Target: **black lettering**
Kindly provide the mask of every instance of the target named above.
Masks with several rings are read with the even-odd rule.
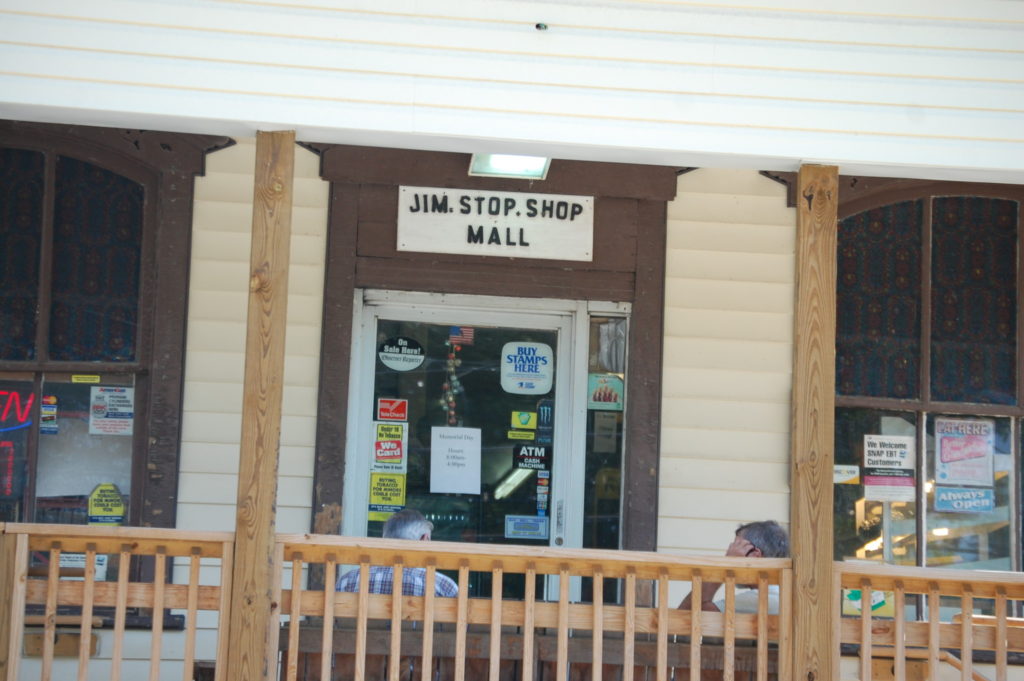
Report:
[[[536,205],[537,203],[536,199],[528,199],[526,203],[527,211],[526,213],[527,217],[536,217],[537,213],[537,209]]]
[[[501,201],[499,197],[490,197],[488,200],[488,214],[493,215],[499,215],[501,210]]]
[[[504,204],[504,213],[507,217],[515,208],[516,204],[516,199],[510,197],[505,199]]]
[[[517,246],[516,242],[512,240],[511,235],[511,228],[506,228],[505,235],[505,245],[510,246]]]
[[[573,203],[571,208],[570,221],[572,221],[578,216],[582,214],[583,210],[583,206],[578,203]]]
[[[477,205],[476,210],[477,214],[483,214],[483,210],[482,206],[484,201],[485,201],[485,197],[475,197],[474,199]]]
[[[553,217],[554,207],[554,202],[549,200],[543,200],[541,208],[541,217]]]
[[[474,229],[474,225],[468,225],[467,243],[474,244],[483,244],[483,226],[479,226]]]
[[[422,209],[420,203],[420,199],[418,194],[413,195],[413,204],[409,208],[409,212],[420,212]]]
[[[519,232],[519,245],[528,247],[531,245],[525,240],[524,233],[524,229],[520,227]]]
[[[431,195],[432,202],[431,203],[431,212],[440,213],[448,213],[448,198],[446,194],[440,197],[436,195]]]
[[[459,212],[462,214],[469,214],[471,211],[470,197],[466,196],[461,196],[459,200],[460,210]]]
[[[559,201],[556,205],[556,211],[555,215],[557,219],[561,220],[565,220],[568,216],[569,207],[567,202]]]
[[[491,244],[502,245],[501,237],[499,231],[497,227],[492,227],[490,233],[487,244]]]

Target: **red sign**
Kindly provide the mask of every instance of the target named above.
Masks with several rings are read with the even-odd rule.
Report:
[[[402,441],[398,440],[375,441],[375,460],[379,462],[383,462],[400,463],[402,458]]]
[[[399,399],[379,398],[377,401],[377,420],[407,421],[408,417],[408,399]]]

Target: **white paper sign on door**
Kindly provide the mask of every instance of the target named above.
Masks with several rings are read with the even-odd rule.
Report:
[[[433,427],[431,431],[431,472],[430,493],[456,493],[480,495],[481,482],[481,430],[477,428]]]

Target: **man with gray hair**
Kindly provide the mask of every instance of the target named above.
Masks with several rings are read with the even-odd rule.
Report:
[[[789,557],[789,539],[785,530],[775,520],[768,520],[742,524],[737,529],[733,540],[727,549],[725,555],[735,557]],[[735,612],[754,613],[758,612],[759,596],[757,588],[737,589],[735,596]],[[724,598],[715,600],[715,596],[722,584],[715,582],[702,582],[701,609],[708,611],[724,611]],[[768,585],[768,614],[779,614],[779,585]],[[681,609],[691,609],[692,593],[685,597],[679,607]]]
[[[418,510],[406,508],[394,514],[386,521],[383,531],[383,538],[430,541],[433,524],[424,517]],[[402,572],[402,594],[408,596],[424,596],[426,588],[426,568],[404,568]],[[369,577],[369,593],[391,594],[393,590],[394,572],[392,567],[380,566],[371,566]],[[336,591],[355,592],[359,591],[360,575],[360,568],[355,568],[338,577],[336,584]],[[443,597],[458,597],[458,587],[454,580],[438,572],[435,575],[435,595]]]

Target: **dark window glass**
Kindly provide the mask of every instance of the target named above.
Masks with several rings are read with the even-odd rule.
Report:
[[[1015,404],[1016,276],[1017,202],[973,197],[945,197],[933,199],[932,329],[931,391],[934,399],[943,401]]]
[[[56,196],[54,214],[53,282],[50,338],[50,353],[53,360],[126,361],[135,360],[142,237],[144,190],[141,185],[97,166],[67,157],[59,157],[56,166]]]
[[[920,329],[921,313],[920,270],[921,232],[923,208],[921,201],[907,201],[863,212],[844,219],[839,225],[838,248],[836,378],[838,394],[902,398],[917,397],[920,354]]]
[[[0,150],[0,186],[5,190],[0,193],[0,360],[27,360],[35,358],[36,313],[38,301],[39,267],[41,242],[44,181],[44,154],[32,151],[6,148]]]

